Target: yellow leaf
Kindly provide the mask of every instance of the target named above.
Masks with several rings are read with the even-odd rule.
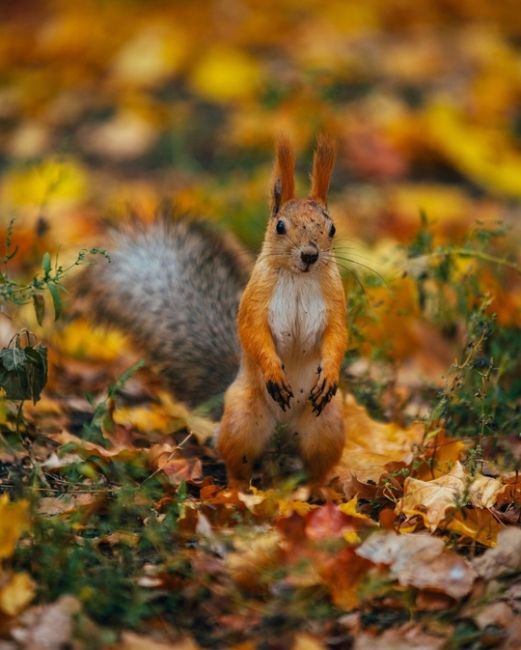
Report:
[[[0,560],[10,557],[14,551],[18,540],[22,533],[29,528],[29,523],[28,502],[24,500],[12,503],[9,502],[9,497],[6,493],[0,496]]]
[[[350,477],[354,476],[360,481],[372,480],[377,482],[386,470],[386,465],[391,462],[401,462],[410,463],[413,457],[413,446],[421,441],[423,434],[423,424],[416,423],[407,428],[403,428],[393,423],[383,423],[372,419],[365,408],[356,403],[352,395],[347,395],[345,400],[344,413],[345,428],[347,432],[346,441],[342,458],[335,470],[342,481],[349,481]]]
[[[183,420],[191,434],[195,436],[199,443],[203,444],[207,441],[214,435],[217,424],[209,419],[195,414],[180,402],[175,402],[170,394],[162,390],[158,395],[160,399],[162,407],[167,415],[173,418]]]
[[[26,607],[33,598],[35,594],[35,585],[33,581],[27,573],[16,573],[11,575],[6,583],[0,585],[0,611],[9,616],[15,616]],[[5,579],[6,575],[1,575],[1,583]]]
[[[309,502],[292,499],[283,499],[278,500],[278,505],[279,509],[278,513],[280,517],[288,517],[292,514],[295,513],[300,516],[304,516],[312,510],[317,508],[318,505],[309,503]]]
[[[165,412],[160,409],[156,409],[152,407],[146,407],[140,406],[138,407],[120,407],[115,409],[113,415],[114,423],[122,425],[129,426],[143,432],[158,431],[164,433],[172,432],[172,418],[167,416]]]
[[[326,646],[320,641],[316,638],[308,634],[300,633],[295,636],[294,644],[290,650],[325,650]]]
[[[49,208],[56,204],[69,204],[79,202],[85,197],[87,189],[87,179],[83,168],[76,162],[72,160],[61,160],[50,158],[35,166],[13,170],[6,177],[3,186],[4,198],[12,207],[31,206],[40,206],[45,204]]]
[[[460,439],[454,439],[446,438],[444,434],[438,433],[432,444],[434,460],[430,462],[428,467],[422,469],[418,477],[425,480],[439,477],[450,472],[456,462],[462,459],[465,451],[468,447],[468,443]]]
[[[460,535],[477,541],[486,546],[492,547],[496,545],[497,535],[504,528],[491,513],[488,509],[467,509],[455,513],[446,526],[446,528]]]
[[[191,84],[194,90],[203,97],[212,101],[225,103],[249,98],[255,95],[261,85],[263,72],[257,61],[239,50],[219,47],[215,47],[207,50],[194,69],[191,78]]]
[[[343,513],[351,517],[359,519],[367,522],[374,523],[367,515],[357,512],[358,497],[354,496],[351,500],[345,503],[339,505],[338,509]]]
[[[74,358],[81,359],[87,358],[103,361],[112,361],[118,358],[125,350],[125,337],[118,331],[92,325],[85,321],[77,319],[53,335],[53,343],[65,354]]]
[[[351,545],[356,545],[360,543],[361,539],[358,534],[354,531],[347,531],[343,533],[343,537],[346,542]]]
[[[433,145],[462,172],[477,183],[499,194],[514,198],[521,198],[521,185],[519,181],[521,174],[521,155],[514,149],[504,133],[498,129],[469,124],[451,105],[441,103],[431,106],[426,113],[426,127]]]
[[[148,25],[124,45],[117,55],[113,65],[113,75],[117,81],[134,86],[147,87],[153,86],[163,81],[178,69],[186,50],[186,37],[179,29],[170,24],[158,25]]]

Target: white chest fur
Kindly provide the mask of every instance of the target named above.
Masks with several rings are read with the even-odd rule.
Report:
[[[269,323],[278,351],[283,357],[289,354],[308,356],[314,352],[325,327],[326,317],[326,308],[319,282],[312,274],[297,274],[289,272],[280,272],[269,308]]]

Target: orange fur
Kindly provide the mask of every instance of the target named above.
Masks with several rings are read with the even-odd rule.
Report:
[[[285,422],[298,438],[300,451],[312,482],[321,482],[340,457],[344,442],[342,398],[332,390],[338,384],[341,364],[347,346],[346,307],[342,281],[332,252],[331,217],[314,199],[325,202],[335,150],[329,141],[321,138],[316,151],[313,170],[312,199],[294,199],[293,154],[287,140],[281,139],[277,146],[275,173],[280,180],[277,220],[269,219],[263,246],[241,300],[238,315],[238,332],[242,350],[241,366],[237,378],[227,391],[217,442],[218,451],[226,463],[230,484],[238,485],[247,483],[256,459],[261,455],[277,422]],[[312,244],[319,253],[311,268],[302,268],[302,256]],[[278,219],[285,223],[285,232],[278,232],[276,226]],[[269,385],[276,386],[275,397]]]
[[[285,137],[281,136],[277,141],[276,150],[276,155],[273,184],[274,188],[274,195],[272,205],[272,212],[276,212],[281,205],[295,197],[295,182],[294,178],[295,168],[294,154],[290,143]],[[281,196],[275,199],[275,194],[277,186]],[[280,204],[275,207],[275,203]]]
[[[322,135],[318,140],[313,160],[313,165],[311,179],[311,191],[310,196],[321,201],[327,205],[327,195],[329,187],[330,179],[335,160],[336,154],[334,143],[328,138]]]

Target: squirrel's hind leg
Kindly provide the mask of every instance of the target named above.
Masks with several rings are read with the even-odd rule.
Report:
[[[268,440],[274,430],[275,422],[264,397],[256,389],[242,383],[239,378],[226,390],[224,405],[224,410],[217,436],[217,448],[226,465],[229,486],[247,487],[255,462],[265,449]]]
[[[345,442],[345,436],[343,416],[343,400],[339,391],[318,416],[313,412],[311,404],[307,404],[303,412],[295,423],[295,428],[298,435],[299,448],[311,482],[316,485],[322,483],[329,472],[340,459]]]

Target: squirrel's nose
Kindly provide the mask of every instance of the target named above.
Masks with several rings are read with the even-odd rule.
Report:
[[[316,246],[310,245],[301,250],[301,259],[305,264],[309,265],[313,264],[318,260],[319,254]]]

